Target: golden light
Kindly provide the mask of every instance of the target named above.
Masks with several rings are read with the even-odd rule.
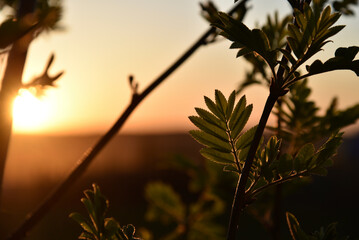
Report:
[[[39,98],[35,97],[32,93],[24,89],[20,89],[19,93],[14,102],[13,111],[13,123],[14,131],[22,133],[29,133],[41,131],[47,124],[46,123],[50,120],[51,112],[51,108],[50,104],[45,101],[47,99]]]

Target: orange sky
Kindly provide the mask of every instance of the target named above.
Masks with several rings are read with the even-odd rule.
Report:
[[[21,121],[15,124],[15,133],[35,132],[49,134],[73,134],[100,133],[109,128],[129,102],[130,92],[127,81],[128,75],[133,73],[142,90],[168,66],[206,30],[208,25],[199,14],[198,1],[189,0],[173,1],[164,0],[150,1],[110,0],[104,1],[84,0],[68,1],[64,2],[64,13],[61,25],[65,27],[65,31],[42,35],[31,44],[24,76],[25,81],[41,72],[50,54],[54,52],[56,56],[51,72],[55,73],[65,69],[65,75],[57,82],[58,88],[48,90],[42,100],[45,104],[45,121],[36,127],[21,127]],[[235,58],[236,52],[228,49],[230,42],[223,41],[202,48],[171,76],[143,102],[125,125],[124,132],[184,131],[192,128],[187,116],[194,114],[194,107],[204,107],[203,95],[213,97],[214,89],[219,89],[227,95],[234,89],[243,76],[245,65],[243,61]],[[323,107],[327,106],[333,96],[339,96],[339,107],[346,107],[358,102],[359,79],[352,72],[340,72],[327,74],[311,79],[310,84],[313,88],[313,98]],[[345,17],[339,23],[348,25],[338,37],[333,38],[334,43],[329,43],[319,57],[327,58],[332,57],[335,49],[341,46],[359,45],[359,29],[357,25],[359,12],[357,8],[357,19]],[[256,22],[263,22],[267,13],[271,13],[278,8],[283,16],[289,9],[285,0],[251,0],[252,7],[244,22],[252,28]],[[245,92],[248,102],[255,103],[250,125],[257,124],[268,91],[261,87],[254,87]],[[233,0],[214,1],[224,12],[233,4]]]

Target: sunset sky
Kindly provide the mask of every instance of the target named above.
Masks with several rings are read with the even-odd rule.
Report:
[[[129,102],[131,93],[127,79],[130,74],[134,75],[142,90],[174,61],[208,28],[208,24],[200,15],[199,2],[194,0],[169,1],[165,0],[146,1],[116,0],[97,1],[93,0],[66,0],[64,4],[64,10],[61,25],[65,30],[42,35],[33,42],[30,48],[24,76],[25,82],[42,72],[50,53],[55,53],[55,61],[51,69],[53,75],[64,69],[65,75],[57,82],[57,88],[47,90],[45,95],[37,104],[35,99],[33,105],[41,105],[37,110],[43,119],[24,126],[24,118],[31,118],[18,111],[14,128],[15,133],[74,134],[102,133],[111,126]],[[194,107],[204,107],[203,94],[213,98],[215,88],[219,89],[228,96],[243,77],[246,66],[243,60],[235,59],[236,51],[229,49],[230,41],[222,41],[202,48],[197,52],[179,69],[172,75],[141,104],[125,124],[123,131],[127,133],[143,133],[184,131],[192,128],[187,116],[195,114]],[[326,107],[333,96],[339,96],[339,107],[347,107],[359,102],[359,79],[351,72],[340,71],[326,74],[311,79],[310,84],[313,88],[312,98],[318,101],[320,106]],[[357,7],[356,17],[342,17],[339,23],[348,25],[339,35],[333,38],[334,42],[326,45],[325,50],[316,57],[326,59],[332,57],[337,47],[359,45],[359,29],[357,25],[359,12]],[[265,16],[278,8],[281,17],[290,11],[286,0],[253,0],[249,2],[253,7],[246,16],[245,23],[250,27],[265,21]],[[247,101],[254,104],[254,111],[248,124],[253,125],[257,123],[268,93],[264,87],[255,86],[246,91]],[[220,9],[225,11],[232,6],[233,0],[214,1]],[[20,107],[26,103],[17,103]]]

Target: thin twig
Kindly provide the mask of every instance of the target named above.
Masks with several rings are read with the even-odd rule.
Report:
[[[250,172],[251,167],[258,147],[266,125],[268,119],[274,105],[280,95],[277,94],[271,91],[268,97],[254,137],[247,156],[241,175],[238,182],[233,202],[232,207],[227,236],[227,240],[235,240],[237,232],[240,214],[245,205],[246,200],[245,197],[245,189]]]
[[[296,178],[302,177],[308,174],[308,170],[301,172],[288,176],[284,178],[278,179],[263,186],[256,189],[248,195],[249,197],[250,198],[251,198],[257,195],[264,190],[270,187],[292,180]]]
[[[107,144],[118,132],[131,114],[147,95],[149,94],[159,85],[184,62],[201,46],[207,44],[207,38],[216,31],[216,28],[210,27],[183,55],[155,80],[140,94],[134,96],[131,102],[116,122],[100,140],[79,159],[76,165],[65,180],[40,204],[38,208],[28,215],[21,225],[6,239],[9,240],[15,240],[22,239],[43,217],[56,203],[81,175],[82,175],[93,160]],[[232,15],[246,0],[242,0],[231,9],[228,14]]]

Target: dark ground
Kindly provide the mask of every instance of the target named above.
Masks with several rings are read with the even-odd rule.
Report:
[[[137,226],[146,226],[143,218],[146,208],[146,202],[143,196],[143,188],[149,181],[161,179],[175,184],[181,181],[183,176],[157,167],[173,159],[177,153],[198,161],[202,159],[198,152],[200,146],[187,134],[168,135],[122,136],[116,137],[91,166],[88,172],[63,196],[55,207],[31,233],[27,239],[39,240],[44,239],[60,240],[67,239],[76,239],[80,232],[79,226],[67,217],[73,211],[85,213],[84,208],[80,202],[83,190],[90,188],[93,182],[98,183],[103,193],[110,201],[110,215],[114,217],[122,224],[132,223]],[[14,229],[25,215],[38,204],[49,191],[65,176],[67,171],[86,148],[96,141],[97,137],[40,137],[18,136],[13,139],[9,161],[13,160],[14,164],[9,166],[10,172],[18,172],[23,181],[14,181],[9,175],[3,198],[3,206],[1,212],[0,238],[2,239]],[[359,239],[359,173],[359,136],[345,139],[344,143],[340,150],[334,167],[330,169],[328,177],[314,177],[312,184],[305,185],[298,188],[283,200],[283,210],[292,212],[302,224],[307,233],[333,222],[338,222],[339,233],[343,236],[348,235],[353,239]],[[267,239],[260,227],[253,219],[249,218],[242,223],[244,239]],[[40,167],[36,167],[37,161],[43,161],[44,154],[50,159]],[[289,237],[287,228],[283,226],[282,231],[285,240]],[[36,173],[35,169],[39,169],[40,174],[26,175],[28,171]],[[45,154],[46,150],[57,151],[52,155]],[[23,149],[19,153],[16,149]],[[19,161],[20,158],[28,159]]]

